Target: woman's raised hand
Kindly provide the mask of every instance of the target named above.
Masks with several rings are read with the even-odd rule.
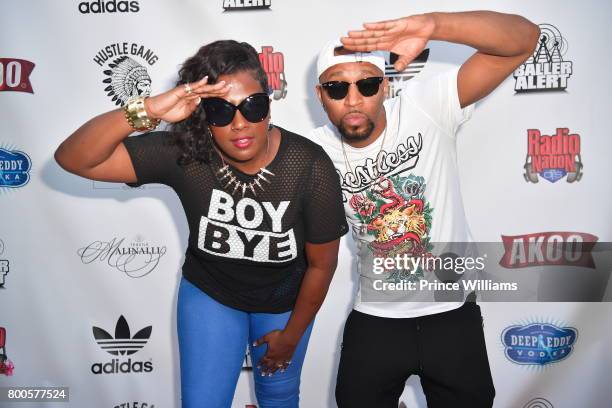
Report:
[[[182,121],[191,115],[196,109],[202,98],[215,97],[223,97],[229,90],[230,86],[224,80],[212,85],[208,84],[208,75],[196,82],[186,84],[182,84],[164,93],[154,96],[145,99],[145,109],[150,119],[160,119],[166,122],[172,123]]]

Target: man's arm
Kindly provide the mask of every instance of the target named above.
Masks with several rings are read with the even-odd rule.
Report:
[[[458,76],[458,91],[461,107],[467,106],[477,101],[490,93],[522,63],[532,54],[539,37],[539,27],[521,16],[487,11],[473,11],[452,13],[429,13],[407,17],[395,20],[364,24],[364,30],[350,31],[348,37],[343,37],[342,42],[346,48],[358,51],[387,50],[400,55],[395,65],[396,69],[402,71],[423,50],[429,40],[438,40],[468,45],[478,50],[460,68]]]

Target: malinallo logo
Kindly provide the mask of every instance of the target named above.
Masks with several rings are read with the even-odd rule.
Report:
[[[394,53],[389,53],[385,65],[385,75],[389,80],[389,93],[387,98],[392,98],[399,95],[405,82],[413,78],[423,70],[428,59],[430,51],[429,49],[424,49],[403,71],[399,72],[392,66],[397,60],[399,56]]]
[[[152,326],[147,326],[140,330],[132,336],[127,320],[121,315],[116,324],[114,335],[102,328],[93,325],[93,335],[97,343],[101,349],[114,356],[129,356],[134,354],[141,350],[147,343],[150,338],[152,331]],[[91,368],[92,373],[97,374],[140,373],[150,373],[153,369],[153,365],[151,360],[147,361],[134,361],[130,358],[126,361],[122,361],[118,358],[114,358],[110,362],[102,363],[94,363]]]
[[[271,6],[271,0],[223,0],[223,8],[225,11],[246,10],[252,10],[269,9]]]
[[[78,4],[78,11],[82,14],[120,13],[136,13],[140,11],[139,1],[133,0],[129,1],[123,0],[98,0],[94,1],[83,1]]]

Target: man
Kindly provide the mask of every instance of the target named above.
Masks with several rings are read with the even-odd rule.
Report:
[[[431,13],[364,25],[364,30],[352,31],[338,43],[326,46],[319,55],[317,65],[319,80],[316,91],[331,123],[313,131],[310,137],[323,146],[334,162],[340,177],[345,203],[345,213],[352,227],[358,250],[359,292],[345,326],[336,390],[338,407],[396,408],[409,375],[419,374],[429,407],[491,407],[495,393],[485,346],[480,308],[463,294],[452,301],[439,301],[441,296],[411,291],[387,290],[383,283],[407,282],[415,276],[431,280],[428,269],[385,264],[386,259],[398,260],[398,255],[427,256],[434,252],[435,243],[463,243],[472,241],[465,217],[459,185],[456,158],[456,134],[460,125],[471,116],[474,103],[490,93],[531,55],[539,37],[539,27],[519,16],[485,11],[453,13]],[[394,65],[401,72],[424,48],[430,39],[469,45],[477,50],[462,66],[422,83],[408,80],[397,97],[384,101],[389,85],[384,75],[385,64],[383,51],[400,55]]]

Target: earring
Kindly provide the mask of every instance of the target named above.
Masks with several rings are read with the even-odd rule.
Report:
[[[271,118],[268,124],[268,131],[272,130],[274,126],[273,125]]]

